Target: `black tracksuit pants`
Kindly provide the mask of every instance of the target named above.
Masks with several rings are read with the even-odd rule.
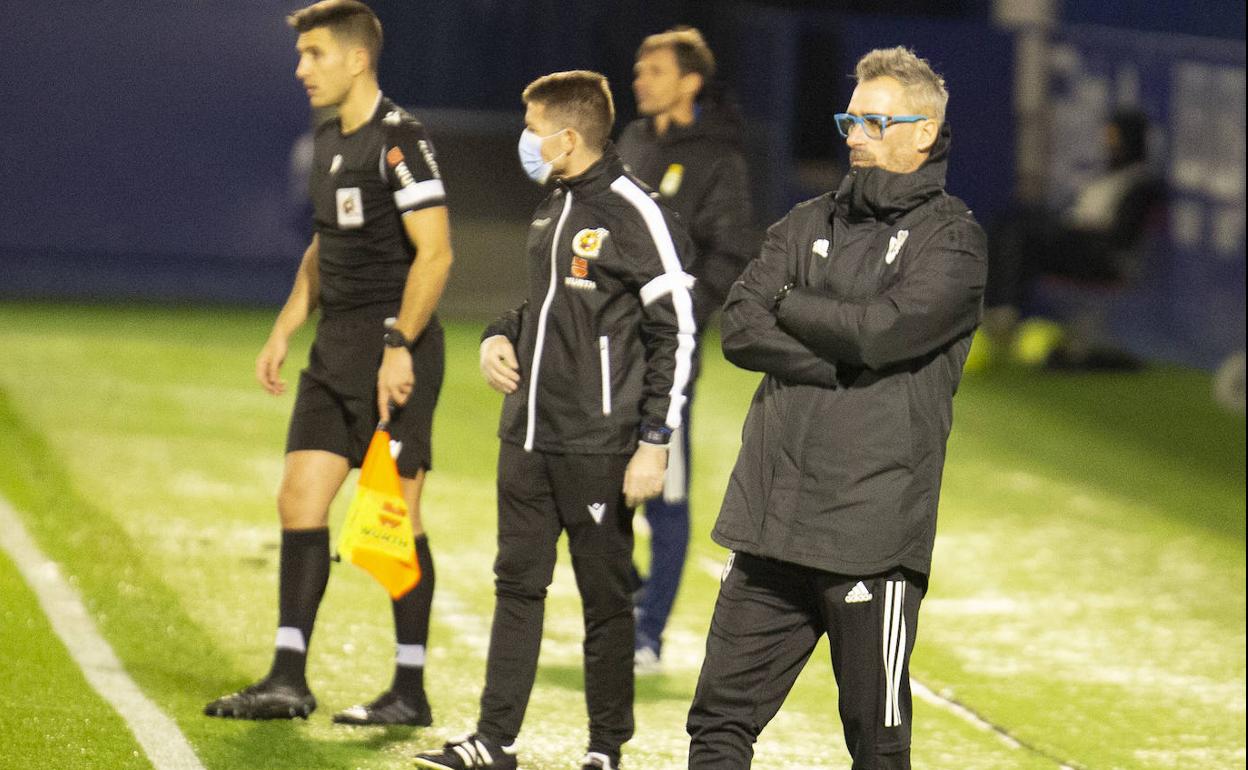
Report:
[[[923,575],[900,571],[865,577],[840,575],[737,552],[725,572],[708,636],[706,655],[688,719],[690,770],[736,770],[750,767],[755,740],[780,707],[823,633],[829,635],[832,663],[839,690],[839,710],[854,770],[907,770],[910,766],[911,700],[908,665],[916,634],[918,610],[927,583]]]
[[[563,455],[524,451],[521,447],[504,442],[501,446],[498,469],[498,550],[495,566],[496,600],[478,733],[503,745],[512,744],[519,732],[535,679],[541,641],[546,591],[552,580],[560,534],[566,529],[578,589],[582,599],[585,629],[584,650],[585,692],[589,721],[589,749],[618,760],[620,748],[633,735],[633,656],[634,624],[632,596],[636,581],[632,567],[632,510],[625,507],[622,490],[628,455]]]

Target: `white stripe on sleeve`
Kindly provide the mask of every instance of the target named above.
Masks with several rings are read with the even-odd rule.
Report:
[[[445,191],[442,181],[438,179],[430,179],[421,182],[404,186],[394,193],[394,200],[397,208],[402,212],[416,207],[434,200],[445,198]]]
[[[657,295],[670,294],[678,320],[678,340],[672,386],[669,396],[669,406],[665,421],[668,427],[674,430],[682,424],[682,409],[687,399],[686,390],[692,371],[692,355],[695,345],[696,324],[693,313],[692,297],[684,281],[686,275],[680,262],[670,233],[658,204],[626,176],[620,176],[611,185],[611,189],[626,200],[640,213],[658,253],[671,288]]]
[[[640,291],[640,297],[644,305],[649,305],[658,299],[680,288],[691,290],[695,282],[695,277],[686,273],[671,273],[665,272],[648,282]]]

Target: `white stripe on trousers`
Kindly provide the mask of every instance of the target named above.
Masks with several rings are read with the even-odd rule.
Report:
[[[902,724],[899,702],[901,679],[907,642],[907,631],[904,613],[905,580],[886,582],[883,628],[883,651],[885,671],[885,704],[884,727],[896,727]]]

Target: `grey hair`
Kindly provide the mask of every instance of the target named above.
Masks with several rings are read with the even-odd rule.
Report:
[[[948,97],[944,79],[932,69],[930,63],[906,47],[899,46],[893,48],[872,50],[863,56],[856,65],[855,76],[858,83],[882,77],[889,77],[898,81],[903,87],[913,108],[931,111],[929,117],[943,123]]]

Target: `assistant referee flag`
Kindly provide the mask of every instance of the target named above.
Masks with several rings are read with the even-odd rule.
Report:
[[[372,438],[362,464],[356,494],[350,506],[338,546],[338,554],[344,560],[355,564],[368,572],[385,587],[393,599],[399,599],[419,582],[421,575],[414,548],[414,537],[408,509],[404,500],[398,469],[390,449],[390,436],[386,427],[379,427]]]

